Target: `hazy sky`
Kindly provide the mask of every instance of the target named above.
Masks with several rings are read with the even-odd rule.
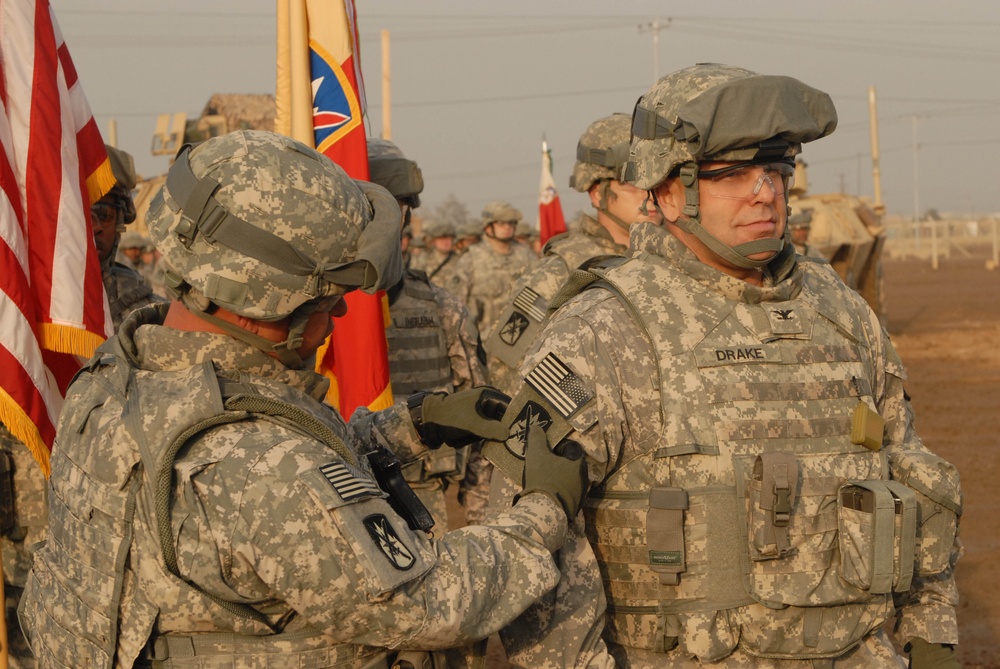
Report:
[[[535,221],[543,133],[553,152],[556,182],[568,217],[587,202],[567,186],[579,135],[592,120],[616,111],[628,112],[659,75],[699,62],[723,62],[764,73],[790,75],[831,94],[839,110],[839,127],[832,136],[806,146],[812,192],[845,191],[872,196],[867,88],[877,88],[883,198],[890,213],[907,215],[930,208],[960,213],[1000,211],[996,155],[1000,140],[1000,3],[977,0],[784,1],[713,0],[709,2],[573,0],[557,1],[357,0],[363,72],[366,79],[370,135],[382,134],[381,29],[391,32],[392,138],[423,169],[425,211],[452,192],[476,215],[487,200],[505,199],[520,207],[529,221]],[[149,175],[165,172],[168,158],[151,156],[149,149],[158,113],[183,111],[196,117],[213,93],[274,93],[274,0],[172,0],[168,1],[51,0],[102,132],[117,118],[119,145],[134,154],[140,172]],[[660,21],[658,53],[654,52],[651,22]]]

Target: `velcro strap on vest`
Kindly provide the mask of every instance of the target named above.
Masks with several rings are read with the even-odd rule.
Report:
[[[359,653],[364,648],[351,644],[331,644],[328,639],[317,639],[321,636],[315,631],[262,636],[242,635],[227,633],[206,633],[190,635],[166,635],[157,637],[152,646],[152,656],[148,658],[153,669],[170,669],[177,666],[205,668],[220,666],[220,658],[230,659],[224,666],[277,666],[279,659],[282,666],[345,666],[349,660],[356,658],[360,661],[350,666],[362,666],[366,669],[389,669],[388,658],[385,653],[370,655],[363,665]]]
[[[798,463],[794,454],[783,452],[767,452],[758,457],[754,469],[754,477],[761,481],[760,508],[770,512],[771,522],[764,543],[776,545],[779,556],[788,550],[789,544],[788,526],[798,487],[799,471]]]
[[[680,581],[680,574],[686,570],[683,523],[685,510],[689,508],[688,493],[681,488],[667,487],[658,487],[651,490],[649,496],[649,508],[647,512],[646,527],[649,563],[652,570],[658,573],[661,584],[668,585],[678,585]]]
[[[891,480],[883,482],[895,499],[896,529],[895,541],[896,545],[896,571],[893,587],[894,592],[904,592],[909,591],[913,575],[916,550],[916,535],[917,509],[916,496],[913,490],[907,486],[896,481]]]
[[[870,592],[874,594],[884,594],[892,591],[893,581],[895,506],[895,498],[883,481],[854,481],[853,485],[870,491],[873,497],[872,512],[873,525],[870,562],[871,566],[870,583]]]

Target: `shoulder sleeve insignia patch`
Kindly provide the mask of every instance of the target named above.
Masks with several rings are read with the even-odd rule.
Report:
[[[382,492],[375,481],[361,475],[355,474],[344,462],[333,462],[320,466],[319,470],[345,502],[372,496],[381,496]]]
[[[376,545],[396,569],[403,571],[410,569],[414,564],[416,560],[413,554],[401,540],[386,516],[382,514],[374,514],[363,518],[363,524]]]
[[[592,399],[594,395],[583,383],[579,377],[554,354],[550,352],[529,372],[525,379],[528,384],[542,397],[548,401],[563,417],[569,418]]]
[[[547,306],[544,299],[535,291],[529,287],[525,287],[518,293],[513,302],[514,306],[529,317],[536,321],[541,321],[545,319]]]

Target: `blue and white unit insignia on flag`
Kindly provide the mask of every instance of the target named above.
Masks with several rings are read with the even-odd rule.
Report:
[[[364,497],[377,496],[382,494],[381,490],[373,480],[354,474],[344,462],[332,462],[319,467],[321,472],[345,502]]]
[[[586,388],[581,380],[574,372],[558,359],[556,355],[550,352],[529,373],[526,378],[526,382],[554,407],[563,417],[568,418],[590,401],[594,396],[592,392]]]
[[[515,307],[529,317],[536,321],[540,321],[544,320],[546,313],[546,307],[544,299],[536,292],[529,287],[525,287],[518,293],[513,302]]]

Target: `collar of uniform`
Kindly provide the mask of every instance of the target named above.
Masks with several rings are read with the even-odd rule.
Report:
[[[175,371],[212,361],[222,375],[230,376],[230,372],[261,377],[292,387],[322,402],[329,386],[329,379],[310,370],[293,370],[286,367],[279,361],[245,343],[223,334],[181,331],[161,326],[167,308],[160,309],[143,309],[133,313],[121,330],[123,348],[132,352],[140,368],[149,371]]]
[[[584,213],[580,217],[578,225],[578,229],[589,236],[604,240],[612,244],[618,254],[624,255],[628,248],[615,242],[610,232],[594,218]]]
[[[693,252],[665,228],[649,222],[633,224],[630,231],[630,243],[634,254],[643,253],[664,258],[667,262],[685,274],[718,292],[728,299],[751,304],[766,302],[787,301],[797,296],[802,289],[803,275],[802,270],[794,261],[794,251],[790,265],[786,260],[785,249],[781,252],[772,264],[765,268],[765,286],[755,286],[724,273],[701,262]]]

